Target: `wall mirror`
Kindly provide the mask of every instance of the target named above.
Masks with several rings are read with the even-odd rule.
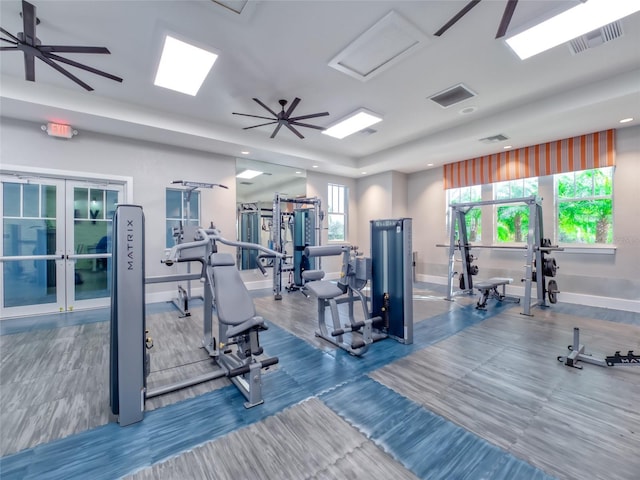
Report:
[[[306,196],[306,170],[272,164],[249,159],[236,158],[236,168],[237,236],[239,241],[258,243],[270,248],[273,204],[274,194],[278,193],[290,197]],[[257,268],[257,251],[238,249],[238,268],[242,270],[249,270]]]

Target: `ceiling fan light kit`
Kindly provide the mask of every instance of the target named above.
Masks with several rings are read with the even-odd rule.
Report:
[[[23,0],[22,5],[23,32],[19,32],[15,36],[0,26],[0,30],[6,38],[0,37],[1,41],[13,45],[0,47],[0,51],[22,51],[24,56],[25,74],[25,80],[35,82],[35,59],[37,58],[87,90],[92,92],[93,88],[55,62],[63,63],[118,82],[123,82],[122,78],[66,58],[56,55],[56,53],[77,53],[110,54],[109,50],[104,47],[80,46],[48,45],[42,45],[40,41],[36,36],[36,26],[39,22],[36,16],[36,7]]]

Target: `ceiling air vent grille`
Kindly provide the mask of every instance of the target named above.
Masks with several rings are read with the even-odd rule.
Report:
[[[457,104],[468,99],[476,96],[476,93],[471,90],[463,84],[456,85],[427,98],[433,101],[443,108],[447,108]]]
[[[487,144],[491,144],[498,143],[509,139],[507,138],[510,138],[502,134],[498,134],[492,136],[483,138],[479,140],[481,142]]]
[[[577,54],[604,44],[623,35],[622,25],[620,21],[617,21],[585,34],[572,40],[568,44],[570,49],[573,54]]]

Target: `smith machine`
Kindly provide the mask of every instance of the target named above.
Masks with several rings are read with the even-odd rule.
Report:
[[[274,263],[273,282],[273,293],[276,300],[282,299],[282,279],[283,273],[289,273],[289,282],[286,289],[292,291],[300,289],[304,284],[301,271],[321,269],[320,259],[316,266],[315,259],[304,259],[303,254],[306,246],[321,246],[321,233],[324,214],[321,209],[321,201],[318,197],[304,198],[287,198],[276,192],[273,201],[272,236],[272,243],[274,250],[284,254],[284,259]],[[292,253],[286,250],[288,232],[292,233]],[[283,204],[290,204],[294,205],[293,211],[282,211]],[[303,265],[303,261],[311,263]]]
[[[234,257],[230,254],[217,252],[216,241],[239,248],[256,249],[279,259],[281,254],[260,245],[223,239],[216,229],[199,229],[190,237],[185,236],[180,244],[173,246],[164,262],[168,265],[178,262],[198,262],[201,267],[201,272],[145,278],[144,239],[144,217],[141,206],[119,205],[116,209],[113,224],[113,260],[110,356],[110,407],[122,426],[141,421],[144,415],[144,404],[147,399],[221,377],[228,377],[246,398],[245,408],[263,403],[262,393],[261,370],[277,363],[278,357],[256,358],[264,352],[259,343],[259,332],[267,328],[262,317],[257,315],[251,298],[237,270]],[[154,345],[146,330],[145,313],[145,284],[197,280],[204,281],[203,334],[202,345],[216,364],[210,373],[153,389],[147,389],[147,377],[150,371],[150,356],[148,351]],[[214,307],[217,315],[217,336],[214,330],[213,313]]]
[[[451,204],[451,219],[450,240],[448,245],[439,244],[438,247],[449,247],[448,276],[448,293],[446,299],[451,300],[455,294],[473,294],[475,288],[481,293],[476,307],[483,310],[489,297],[495,298],[500,301],[519,301],[518,297],[508,297],[505,293],[505,286],[513,282],[512,278],[497,277],[484,281],[474,283],[473,277],[479,273],[479,266],[472,264],[477,258],[472,253],[472,249],[507,249],[526,250],[525,271],[522,280],[525,289],[522,314],[530,316],[531,308],[537,306],[548,307],[547,298],[550,303],[557,303],[558,283],[552,278],[546,284],[546,277],[555,277],[557,272],[557,264],[554,258],[547,256],[551,251],[563,251],[560,247],[552,245],[550,239],[544,237],[541,199],[535,196],[519,198]],[[466,215],[472,208],[488,205],[501,205],[503,204],[525,204],[529,211],[529,226],[526,246],[503,246],[473,245],[468,242]],[[455,268],[455,252],[460,252],[462,271],[458,273]],[[454,277],[457,273],[459,277],[459,290],[454,292]],[[536,301],[532,303],[532,287],[536,285]]]

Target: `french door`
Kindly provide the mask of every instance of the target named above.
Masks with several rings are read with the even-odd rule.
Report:
[[[6,175],[1,177],[2,221],[0,228],[2,247],[0,267],[0,312],[2,319],[11,316],[70,311],[83,308],[91,308],[109,305],[111,273],[111,223],[116,204],[123,202],[123,185],[48,178],[24,177]]]

